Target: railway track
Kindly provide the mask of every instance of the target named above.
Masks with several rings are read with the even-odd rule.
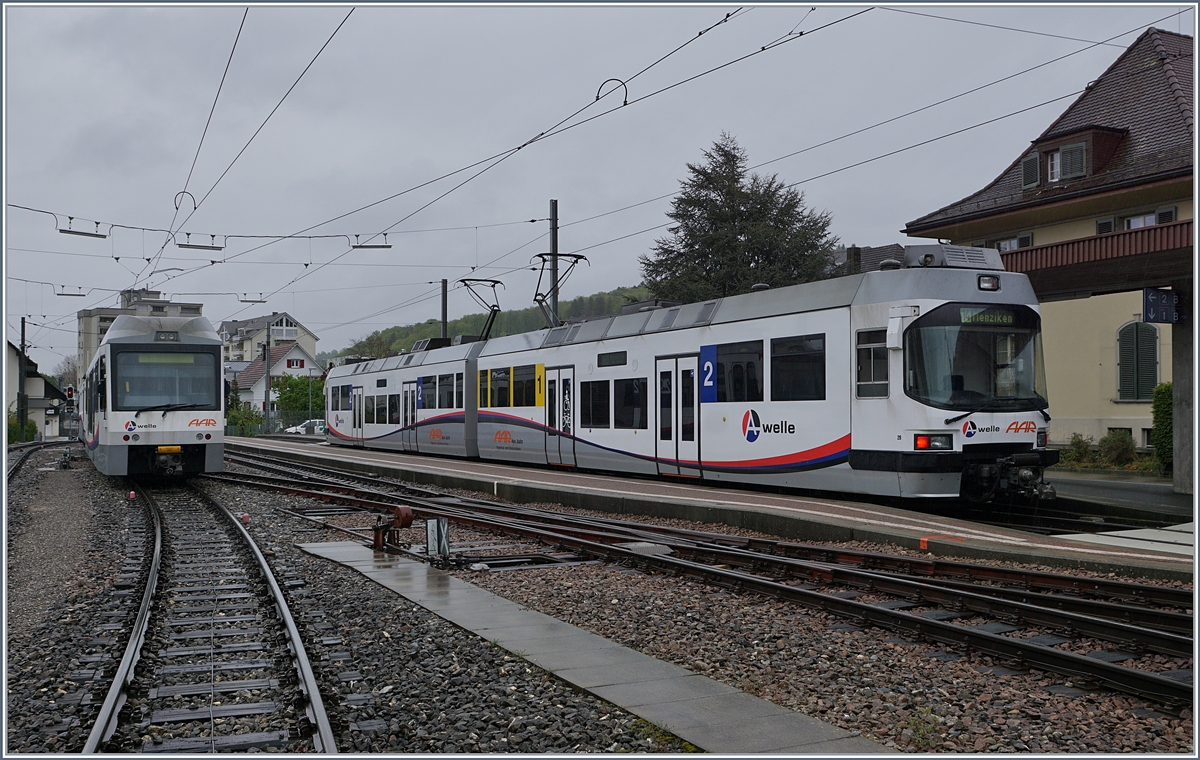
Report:
[[[6,480],[10,482],[25,463],[34,453],[49,447],[67,447],[69,456],[70,440],[60,442],[37,442],[21,444],[13,444],[8,446],[7,452],[9,456],[19,452],[17,460],[8,462]]]
[[[1038,668],[1065,674],[1079,682],[1110,688],[1176,707],[1191,703],[1191,671],[1153,672],[1153,654],[1190,660],[1192,649],[1191,593],[1147,585],[892,555],[672,529],[603,518],[587,518],[449,496],[425,489],[407,487],[362,475],[239,454],[230,461],[275,471],[276,476],[247,476],[227,473],[215,479],[278,490],[379,512],[406,506],[420,517],[442,517],[477,528],[532,539],[579,554],[701,579],[716,585],[772,596],[872,625],[992,655],[1013,666]],[[465,556],[459,562],[486,562],[488,558]]]
[[[281,590],[262,554],[230,512],[190,487],[136,489],[154,515],[154,550],[141,581],[142,601],[122,659],[83,751],[168,753],[248,750],[270,746],[295,751],[337,752],[336,743],[300,637]]]

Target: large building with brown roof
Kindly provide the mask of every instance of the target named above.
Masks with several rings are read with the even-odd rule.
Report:
[[[1010,164],[981,190],[908,223],[905,234],[999,249],[1008,270],[1027,272],[1042,302],[1047,378],[1054,417],[1050,441],[1065,444],[1075,432],[1097,440],[1113,429],[1129,430],[1138,445],[1149,446],[1152,389],[1160,382],[1174,380],[1176,489],[1192,493],[1192,336],[1194,103],[1193,98],[1194,39],[1154,28],[1147,30]],[[1183,293],[1188,321],[1173,326],[1143,321],[1143,288],[1169,288]]]

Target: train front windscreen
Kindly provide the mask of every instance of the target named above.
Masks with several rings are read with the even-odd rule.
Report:
[[[115,355],[114,368],[112,373],[114,409],[122,411],[179,408],[199,410],[216,410],[220,408],[221,379],[220,374],[221,365],[215,351],[119,350]]]
[[[1043,409],[1048,405],[1039,315],[1028,306],[949,303],[932,310],[914,321],[904,335],[905,391],[908,396],[922,403],[941,409],[964,411],[1016,412]]]

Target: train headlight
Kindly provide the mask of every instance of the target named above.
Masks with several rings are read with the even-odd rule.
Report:
[[[953,438],[952,434],[916,434],[914,440],[914,449],[919,450],[951,450],[953,445]]]
[[[203,440],[203,434],[201,433],[197,433],[196,435],[196,439],[199,440]]]
[[[140,435],[135,433],[132,437],[133,440],[136,441],[140,440]]]
[[[1000,277],[997,275],[979,275],[978,280],[978,289],[985,291],[996,291],[1000,290]]]
[[[1045,448],[1048,440],[1048,428],[1042,428],[1037,431],[1036,440],[1036,448]]]

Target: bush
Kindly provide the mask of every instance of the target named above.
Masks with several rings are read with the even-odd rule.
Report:
[[[13,413],[8,414],[7,437],[7,443],[12,444],[20,442],[20,428],[18,424],[17,415]],[[27,419],[25,438],[25,442],[33,442],[38,431],[36,422]]]
[[[1160,472],[1165,474],[1171,472],[1173,467],[1173,391],[1171,382],[1166,382],[1155,387],[1153,393],[1151,442],[1154,448],[1154,456]]]
[[[1122,466],[1133,461],[1136,454],[1136,447],[1131,434],[1128,430],[1120,429],[1113,429],[1099,441],[1099,454],[1104,463],[1113,466]]]
[[[1060,453],[1061,460],[1065,463],[1087,463],[1092,461],[1093,457],[1092,448],[1093,440],[1091,436],[1084,436],[1077,432],[1072,434],[1070,441],[1066,447]]]

